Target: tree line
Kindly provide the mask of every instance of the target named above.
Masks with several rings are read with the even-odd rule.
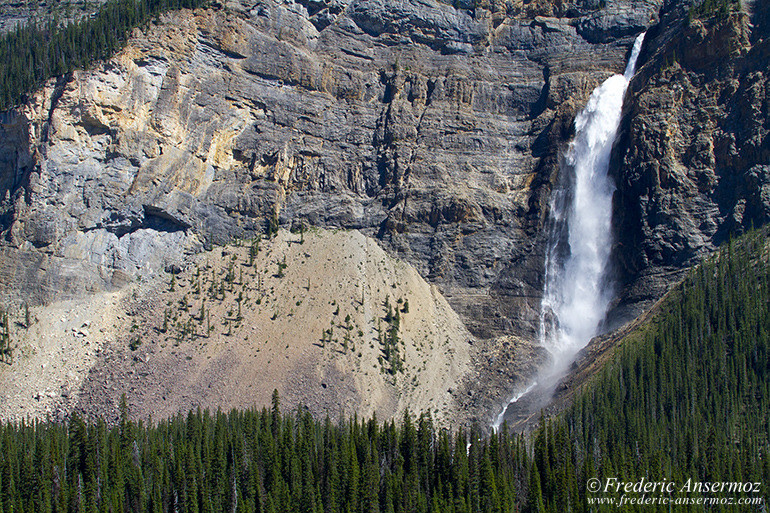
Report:
[[[162,13],[171,10],[206,6],[210,0],[108,0],[93,16],[84,18],[76,22],[62,23],[57,14],[42,23],[32,20],[25,25],[20,25],[0,38],[0,111],[8,109],[24,101],[26,95],[38,88],[49,78],[61,76],[79,68],[85,68],[99,60],[107,59],[124,46],[132,30],[145,25]]]
[[[485,438],[477,430],[451,432],[436,428],[428,414],[416,418],[407,413],[400,422],[363,421],[353,417],[337,423],[316,420],[301,407],[290,413],[281,412],[276,392],[271,409],[211,413],[199,410],[151,425],[130,420],[124,402],[120,422],[111,428],[101,420],[89,424],[76,415],[66,424],[38,422],[3,425],[0,429],[0,511],[119,512],[266,512],[270,513],[361,512],[513,511],[527,461],[524,437],[505,432]]]

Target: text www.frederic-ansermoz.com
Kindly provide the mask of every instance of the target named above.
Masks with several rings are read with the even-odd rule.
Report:
[[[615,477],[607,477],[603,479],[592,478],[587,481],[587,501],[589,506],[614,506],[619,508],[634,506],[666,507],[673,506],[764,506],[763,483],[747,481],[743,482],[707,482],[690,479],[680,482],[665,479],[658,481],[642,478],[632,481],[624,481]]]

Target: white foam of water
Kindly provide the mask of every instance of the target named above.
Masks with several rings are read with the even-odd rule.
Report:
[[[553,191],[551,202],[551,243],[546,256],[544,293],[541,305],[540,343],[551,352],[553,359],[552,367],[541,372],[539,378],[520,393],[514,394],[492,425],[496,431],[501,425],[507,406],[515,402],[541,382],[558,379],[580,349],[584,347],[596,333],[605,315],[612,294],[605,275],[611,248],[611,207],[614,185],[608,174],[610,155],[620,121],[624,96],[634,72],[645,34],[637,36],[624,74],[612,76],[593,91],[586,106],[577,116],[575,122],[575,137],[569,146],[563,162],[562,174],[568,178],[564,186]]]
[[[608,174],[610,155],[620,121],[624,95],[634,71],[644,34],[640,34],[636,41],[624,74],[612,76],[593,91],[586,106],[575,119],[575,137],[569,146],[562,171],[570,174],[570,191],[557,191],[552,200],[552,208],[555,230],[547,261],[544,295],[541,310],[541,343],[550,349],[558,366],[571,361],[577,351],[583,348],[595,334],[606,313],[611,294],[605,278],[611,247],[611,214],[614,185]],[[566,221],[567,251],[562,251],[563,235]],[[566,252],[566,258],[559,258]]]

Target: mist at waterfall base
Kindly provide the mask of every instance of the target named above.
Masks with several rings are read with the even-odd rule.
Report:
[[[611,226],[612,196],[615,188],[608,174],[610,155],[620,122],[623,100],[634,71],[645,33],[637,37],[624,74],[611,76],[592,92],[587,104],[575,119],[575,136],[564,157],[561,170],[562,183],[552,193],[550,206],[549,249],[546,256],[544,293],[541,305],[540,324],[540,343],[551,353],[551,363],[540,371],[536,381],[513,395],[492,425],[496,431],[502,423],[509,406],[537,387],[546,391],[548,400],[558,382],[581,349],[596,335],[612,297],[612,289],[606,278],[611,246]]]

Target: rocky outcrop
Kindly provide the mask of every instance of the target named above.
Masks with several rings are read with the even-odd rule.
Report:
[[[770,54],[770,42],[767,19],[768,7],[759,1],[746,12],[700,17],[687,5],[677,5],[664,12],[661,24],[649,32],[643,65],[631,85],[631,94],[625,108],[622,138],[617,143],[614,168],[618,188],[614,214],[618,244],[615,250],[618,276],[624,293],[615,314],[617,321],[635,317],[643,307],[658,298],[683,271],[733,235],[770,221],[770,112],[767,64]]]
[[[348,0],[232,1],[205,10],[173,12],[136,31],[123,52],[99,66],[50,81],[25,104],[0,115],[0,287],[6,300],[42,303],[107,290],[178,268],[186,258],[207,248],[261,232],[270,224],[353,228],[376,238],[391,255],[404,259],[440,289],[479,343],[475,366],[484,377],[485,395],[469,387],[458,400],[480,416],[494,408],[545,356],[529,346],[537,329],[550,190],[558,175],[560,155],[572,132],[572,120],[594,87],[609,75],[621,71],[635,35],[650,26],[636,78],[631,83],[611,169],[616,181],[614,269],[619,289],[610,327],[636,316],[691,265],[732,234],[766,222],[770,213],[770,163],[767,82],[769,9],[766,2],[743,2],[745,12],[724,17],[700,15],[691,1],[633,0],[520,1]],[[27,5],[3,6],[0,22],[14,23]]]
[[[4,2],[0,9],[0,34],[8,32],[33,20],[37,23],[42,24],[54,17],[61,22],[74,21],[90,15],[96,11],[99,5],[107,0],[64,0],[37,2],[30,2],[23,0]]]
[[[25,105],[2,116],[0,190],[5,291],[41,301],[102,288],[174,265],[186,253],[261,231],[274,213],[282,226],[297,223],[354,228],[377,237],[390,253],[406,259],[441,288],[476,336],[487,338],[507,334],[529,337],[535,332],[543,255],[542,225],[561,147],[571,131],[571,119],[598,81],[622,69],[633,35],[655,20],[657,2],[481,3],[463,9],[433,1],[228,2],[226,8],[169,14],[133,36],[125,50],[101,66],[50,82]],[[29,272],[28,260],[50,261],[48,271]],[[71,288],[59,286],[69,272],[78,276]]]

